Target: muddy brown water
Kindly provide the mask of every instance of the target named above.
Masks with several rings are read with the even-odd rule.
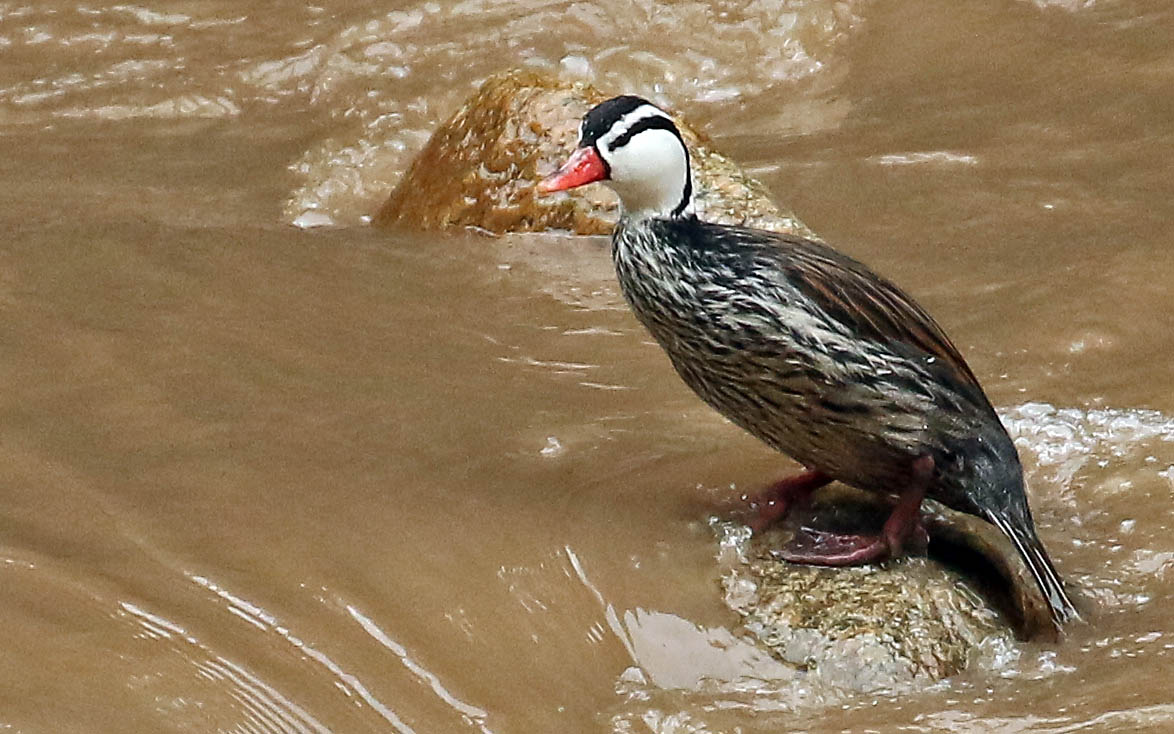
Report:
[[[1097,732],[1174,730],[1173,367],[1174,12],[1161,0],[639,3],[511,1],[393,3],[77,5],[0,3],[0,307],[0,730],[18,732],[767,732]],[[823,236],[911,290],[953,334],[1019,441],[1041,532],[1087,615],[1060,646],[1019,644],[987,652],[964,673],[923,692],[853,696],[773,686],[754,662],[727,654],[736,620],[720,599],[710,518],[792,466],[704,409],[682,386],[621,304],[602,240],[550,237],[406,236],[363,225],[429,132],[488,74],[527,63],[586,77],[605,88],[652,95],[681,109]]]

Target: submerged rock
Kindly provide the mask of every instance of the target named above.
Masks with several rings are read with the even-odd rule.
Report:
[[[893,505],[885,498],[838,484],[817,493],[813,507],[783,526],[751,538],[746,527],[722,524],[723,545],[734,552],[725,555],[722,583],[725,603],[742,617],[745,628],[780,659],[807,671],[815,684],[856,691],[889,690],[953,675],[967,667],[987,639],[1004,636],[1010,626],[1020,638],[1055,638],[1056,632],[1043,599],[1013,545],[992,525],[927,499],[921,516],[930,535],[929,558],[907,556],[880,564],[846,568],[800,566],[777,559],[773,551],[785,543],[794,524],[834,529],[879,528]]]
[[[769,553],[753,553],[743,574],[730,574],[723,580],[727,599],[743,619],[745,627],[778,658],[807,672],[810,685],[853,691],[898,690],[919,682],[929,683],[964,670],[981,642],[999,630],[996,617],[975,596],[958,593],[957,580],[924,559],[907,557],[880,567],[823,568],[808,566],[798,567],[775,560]]]
[[[375,217],[375,223],[426,229],[467,226],[498,234],[558,230],[579,234],[609,234],[618,216],[618,198],[604,186],[592,186],[549,197],[536,197],[535,183],[561,165],[577,142],[579,123],[585,113],[607,96],[583,83],[569,83],[531,71],[514,71],[489,78],[477,93],[437,130]],[[772,203],[765,188],[723,155],[713,150],[702,135],[683,123],[679,125],[693,157],[696,209],[704,219],[730,224],[743,224],[806,236],[815,236],[793,215]]]

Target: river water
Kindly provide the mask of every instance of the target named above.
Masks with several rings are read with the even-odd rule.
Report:
[[[1173,329],[1174,11],[1165,0],[985,0],[963,3],[776,0],[701,2],[506,0],[109,5],[0,2],[0,377],[0,730],[16,732],[1101,732],[1174,730],[1174,532],[1174,333]],[[491,72],[532,65],[672,103],[825,238],[909,289],[952,333],[1019,441],[1041,532],[1086,612],[1060,645],[1018,644],[921,693],[837,695],[774,686],[733,651],[737,619],[721,602],[710,517],[793,467],[700,405],[622,306],[602,239],[399,234],[365,225],[429,133]]]

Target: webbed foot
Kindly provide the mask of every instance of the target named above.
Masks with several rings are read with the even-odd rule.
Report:
[[[913,463],[909,485],[901,494],[898,502],[887,519],[880,534],[873,535],[857,534],[839,534],[802,527],[783,549],[771,552],[778,558],[791,562],[813,565],[840,566],[856,565],[901,555],[906,545],[912,542],[924,548],[928,543],[928,534],[920,520],[920,506],[932,479],[934,464],[932,457],[922,456]]]

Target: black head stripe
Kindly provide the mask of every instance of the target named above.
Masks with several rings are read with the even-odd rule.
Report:
[[[666,117],[655,115],[640,119],[627,130],[608,144],[608,149],[613,151],[626,144],[636,135],[647,130],[660,129],[670,131],[684,146],[684,142],[674,123]]]
[[[580,130],[580,147],[594,145],[598,138],[605,134],[622,118],[639,107],[650,104],[648,101],[633,95],[623,95],[602,102],[590,110],[584,118]]]
[[[692,187],[689,169],[689,151],[678,129],[672,121],[666,117],[659,115],[653,115],[639,120],[623,133],[608,143],[608,151],[613,151],[627,144],[635,135],[648,130],[665,130],[672,133],[679,141],[685,154],[686,164],[686,177],[681,201],[671,212],[671,216],[680,216],[691,201]]]
[[[686,176],[682,199],[670,214],[674,217],[681,216],[690,203],[692,193],[691,174],[689,166],[689,155],[687,146],[684,146],[686,158]]]

